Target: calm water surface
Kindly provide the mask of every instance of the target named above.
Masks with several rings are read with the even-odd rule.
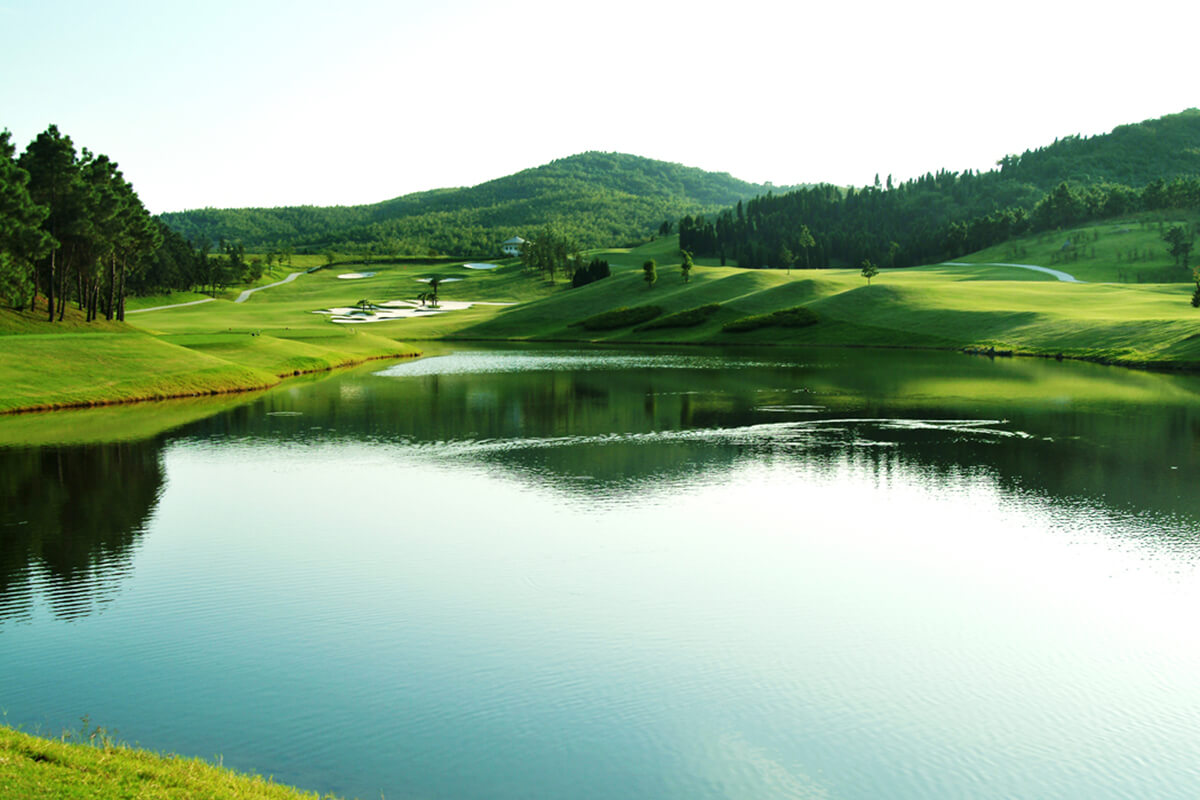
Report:
[[[728,353],[474,349],[295,384],[153,438],[102,445],[0,448],[0,705],[9,723],[49,734],[76,727],[82,715],[145,747],[207,757],[324,793],[394,798],[1193,798],[1200,795],[1200,580],[1200,380],[1040,361],[990,361],[942,354],[760,351]]]

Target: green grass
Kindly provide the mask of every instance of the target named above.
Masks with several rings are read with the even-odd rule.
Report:
[[[955,260],[976,263],[993,262],[1034,264],[1064,271],[1084,281],[1138,284],[1151,283],[1186,283],[1192,280],[1190,271],[1175,266],[1161,237],[1163,230],[1173,224],[1196,223],[1196,219],[1173,215],[1144,214],[1139,216],[1086,225],[1062,231],[1049,232],[1019,238]],[[1008,268],[1015,280],[1030,280],[1027,271]]]
[[[186,303],[209,298],[209,295],[199,292],[186,292],[178,291],[164,294],[130,297],[126,299],[126,311]]]
[[[638,328],[639,331],[670,328],[685,328],[694,327],[702,324],[720,310],[720,303],[711,303],[671,314],[667,316],[652,320]]]
[[[722,332],[742,333],[769,327],[798,328],[806,327],[819,323],[819,317],[809,308],[802,306],[789,308],[742,318],[722,325]]]
[[[45,797],[60,800],[191,800],[196,797],[211,800],[315,800],[318,795],[278,784],[261,776],[242,774],[196,759],[162,755],[110,742],[103,734],[86,736],[77,742],[34,737],[0,725],[0,795],[9,800],[40,800]]]
[[[1009,268],[940,265],[923,268],[882,271],[869,287],[856,270],[745,270],[727,267],[697,267],[689,284],[665,276],[649,290],[641,279],[640,262],[665,246],[661,240],[620,254],[624,265],[609,278],[578,289],[546,296],[496,313],[446,334],[452,338],[720,344],[746,343],[767,344],[960,348],[993,346],[1025,354],[1056,355],[1131,365],[1200,368],[1200,312],[1190,306],[1190,284],[1067,284],[1040,273]],[[582,331],[570,323],[622,307],[652,304],[661,306],[667,316],[712,303],[720,303],[720,309],[694,328]],[[774,326],[736,335],[722,330],[725,324],[747,317],[783,311],[800,305],[818,313],[821,323],[799,329]],[[1102,275],[1103,264],[1091,265],[1082,259],[1069,267],[1093,268]]]
[[[573,290],[563,275],[554,285],[507,260],[495,271],[467,271],[459,263],[371,263],[372,278],[341,280],[336,276],[358,268],[339,265],[260,292],[241,305],[226,300],[135,315],[128,324],[97,322],[86,325],[74,310],[63,325],[47,325],[37,312],[0,312],[0,411],[240,390],[276,384],[280,377],[417,352],[411,342],[454,339],[599,341],[628,343],[825,345],[958,348],[979,347],[1125,364],[1200,369],[1200,311],[1189,306],[1191,284],[1169,266],[1156,221],[1095,225],[1048,236],[1031,237],[961,259],[967,266],[939,265],[884,271],[868,286],[856,270],[746,270],[733,267],[697,266],[687,284],[671,264],[678,260],[677,237],[663,237],[634,249],[594,251],[613,265],[613,276]],[[415,297],[428,286],[417,281],[434,275],[463,278],[440,287],[442,300],[500,303],[416,318],[351,325],[333,324],[316,310]],[[691,325],[584,330],[573,323],[625,307],[661,306],[663,319],[686,319]],[[1097,282],[1121,271],[1106,249],[1118,242],[1150,254],[1157,246],[1161,259],[1146,256],[1140,278],[1170,269],[1174,283]],[[736,334],[724,329],[731,322],[799,307],[816,312],[821,322],[801,329],[774,325]],[[1058,267],[1093,283],[1067,284],[1035,271],[981,265],[995,260]],[[1055,262],[1048,254],[1067,236],[1080,243],[1080,256],[1068,263]],[[649,257],[660,262],[660,280],[650,289],[642,279],[641,264]],[[719,306],[695,320],[696,308]]]
[[[604,331],[628,327],[651,320],[662,314],[662,307],[654,305],[642,305],[633,307],[623,307],[603,312],[585,319],[575,324],[587,331]]]
[[[0,412],[36,408],[50,408],[220,393],[264,388],[277,382],[275,376],[258,369],[201,353],[144,334],[128,333],[82,335],[69,333],[3,337],[0,344]]]

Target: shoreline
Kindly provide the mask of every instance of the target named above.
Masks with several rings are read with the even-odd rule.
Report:
[[[327,372],[358,366],[369,361],[419,358],[424,354],[419,350],[414,352],[369,356],[319,369],[294,370],[290,373],[277,375],[274,382],[259,385],[224,388],[214,388],[210,390],[173,393],[160,393],[106,400],[71,402],[51,402],[0,410],[0,418],[5,417],[65,410],[107,407],[147,403],[164,400],[209,397],[263,391],[280,385],[290,378]]]
[[[466,342],[482,342],[516,344],[572,344],[620,347],[655,346],[697,348],[747,347],[845,349],[862,350],[867,349],[942,352],[989,358],[1034,358],[1046,360],[1070,361],[1130,369],[1181,374],[1200,374],[1200,362],[1125,360],[1094,356],[1039,352],[1014,349],[1000,350],[975,346],[958,346],[841,343],[837,344],[802,342],[739,342],[731,341],[711,342],[648,340],[626,341],[599,339],[579,339],[561,338],[529,339],[474,337],[455,337],[423,340],[415,337],[411,341]]]

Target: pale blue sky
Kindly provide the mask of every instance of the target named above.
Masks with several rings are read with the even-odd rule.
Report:
[[[1091,134],[1200,105],[1196,60],[1185,45],[1200,18],[1193,4],[1143,2],[1111,12],[1100,6],[1022,0],[1001,5],[941,2],[667,2],[623,0],[590,5],[528,0],[504,3],[446,0],[440,3],[372,0],[172,3],[53,0],[0,0],[0,128],[9,128],[20,148],[52,122],[81,145],[115,158],[154,212],[206,206],[368,203],[423,189],[477,183],[585,150],[617,150],[696,166],[755,181],[869,183],[877,172],[904,178],[939,169],[989,168],[999,157],[1076,133]]]

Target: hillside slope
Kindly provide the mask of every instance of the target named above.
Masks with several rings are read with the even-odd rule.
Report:
[[[268,209],[205,209],[162,214],[161,220],[190,239],[239,241],[250,249],[288,244],[296,248],[353,247],[374,244],[380,253],[412,253],[430,250],[469,255],[494,254],[503,240],[515,234],[529,235],[537,228],[554,220],[583,247],[610,246],[648,236],[665,220],[697,213],[707,213],[768,191],[771,187],[744,182],[727,175],[626,154],[587,152],[471,187],[420,192],[369,205],[346,207],[291,207]]]

